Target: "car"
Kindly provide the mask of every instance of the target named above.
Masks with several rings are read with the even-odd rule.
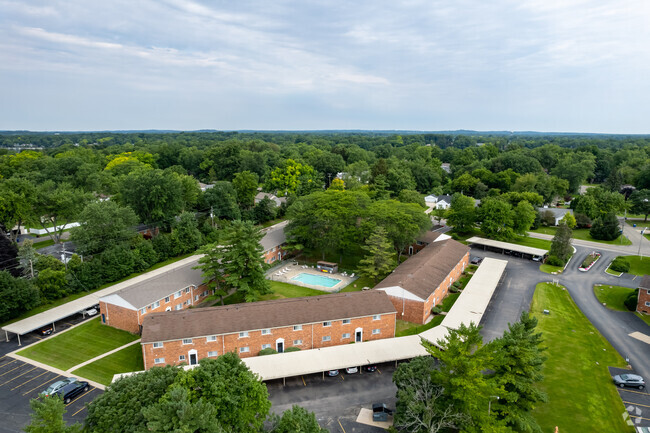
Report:
[[[348,374],[354,374],[359,372],[357,371],[359,371],[357,367],[349,367],[345,369],[345,372]]]
[[[370,372],[375,372],[377,370],[377,366],[375,365],[368,365],[363,367],[363,371]]]
[[[75,380],[74,382],[66,384],[65,386],[55,391],[53,395],[60,395],[63,399],[64,403],[66,404],[70,403],[73,399],[79,395],[88,391],[89,390],[89,386],[88,382]]]
[[[93,316],[97,314],[98,312],[98,311],[95,307],[91,307],[83,312],[85,314],[83,315]]]
[[[52,384],[39,395],[44,396],[48,396],[52,395],[65,386],[71,383],[73,383],[77,381],[77,379],[73,377],[70,377],[65,379],[55,382]]]
[[[50,335],[53,333],[53,327],[52,325],[48,325],[38,329],[37,333],[38,332],[41,335],[45,336]]]
[[[474,265],[480,265],[483,260],[483,258],[481,257],[475,256],[471,258],[470,263]]]
[[[645,387],[645,383],[644,378],[640,376],[635,374],[623,374],[619,375],[613,376],[613,380],[616,385],[620,387],[632,387],[642,389]]]
[[[339,370],[331,370],[326,372],[326,374],[330,377],[334,377],[339,375]]]
[[[538,262],[544,261],[543,260],[543,256],[537,255],[533,255],[532,260]]]

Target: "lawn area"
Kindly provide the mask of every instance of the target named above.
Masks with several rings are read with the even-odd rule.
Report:
[[[551,247],[551,241],[529,237],[517,236],[514,240],[508,241],[511,243],[537,248],[543,249],[548,251]]]
[[[110,384],[114,375],[120,373],[139,371],[144,370],[141,344],[135,344],[121,350],[71,372],[74,374],[100,383],[106,385]]]
[[[259,300],[267,300],[289,298],[323,295],[328,294],[328,292],[310,288],[304,287],[282,282],[270,281],[272,293],[262,296]]]
[[[363,287],[367,287],[374,288],[375,284],[373,279],[366,277],[359,277],[359,278],[347,286],[340,290],[340,292],[348,292],[359,291],[363,289]]]
[[[630,268],[629,273],[636,275],[641,276],[648,274],[650,274],[650,257],[630,256],[623,256],[630,264]]]
[[[105,284],[94,290],[77,293],[61,298],[39,306],[23,314],[16,318],[0,324],[0,327],[35,315],[61,305],[80,298],[90,294],[127,280],[162,267],[183,259],[195,254],[193,252],[185,255],[166,260],[155,265],[144,271],[132,274],[120,280]]]
[[[441,315],[436,315],[428,324],[420,325],[413,323],[400,320],[396,320],[396,332],[395,336],[399,337],[418,334],[424,331],[432,328],[436,326],[440,325],[445,316]]]
[[[115,349],[139,338],[139,336],[101,324],[97,317],[62,334],[32,345],[21,351],[18,354],[60,369],[65,370],[109,351]]]
[[[572,235],[574,239],[584,240],[606,244],[625,245],[632,245],[632,243],[627,237],[623,236],[611,241],[599,240],[592,238],[589,233],[589,229],[585,228],[578,229],[572,229]],[[537,233],[546,234],[554,236],[557,230],[557,227],[543,227],[543,226],[535,230],[530,230],[530,232]]]
[[[443,300],[441,304],[440,305],[441,310],[444,312],[449,312],[451,308],[456,301],[460,295],[460,293],[449,293]]]
[[[619,286],[603,285],[596,284],[593,289],[595,295],[600,303],[605,303],[607,307],[613,310],[629,312],[629,310],[624,306],[624,301],[628,296],[629,294],[634,292],[634,289]]]
[[[541,264],[539,269],[543,272],[550,274],[555,273],[560,273],[564,270],[562,266],[556,266],[545,264]]]
[[[54,245],[54,241],[51,239],[48,240],[36,243],[33,244],[33,245],[36,250],[44,248],[49,246]]]
[[[548,394],[549,401],[536,407],[533,413],[543,432],[554,432],[557,425],[560,432],[633,432],[633,429],[625,424],[622,416],[625,408],[612,381],[607,366],[624,368],[626,364],[622,358],[581,312],[563,287],[547,283],[539,283],[536,288],[531,307],[531,312],[538,320],[538,330],[543,333],[546,359],[544,370],[544,378],[539,387]],[[543,314],[544,309],[550,310],[550,315]]]

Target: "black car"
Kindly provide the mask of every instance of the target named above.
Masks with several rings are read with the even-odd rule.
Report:
[[[76,381],[66,385],[55,392],[54,395],[58,395],[62,396],[65,404],[70,403],[74,398],[83,393],[89,391],[89,386],[88,382],[82,381]]]
[[[41,335],[45,336],[50,335],[53,333],[53,326],[51,325],[47,325],[47,326],[40,328],[37,332]]]
[[[483,258],[481,257],[475,256],[471,258],[470,263],[474,265],[480,265],[483,260]]]
[[[368,365],[363,367],[363,371],[368,372],[375,372],[377,370],[377,366],[375,365]]]
[[[635,374],[623,374],[619,375],[613,376],[613,380],[616,385],[620,387],[632,387],[640,389],[644,389],[645,385],[644,379],[640,376]]]

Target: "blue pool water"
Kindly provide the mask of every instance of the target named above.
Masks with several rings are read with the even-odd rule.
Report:
[[[341,281],[340,279],[336,279],[324,276],[305,273],[301,273],[290,279],[297,281],[307,284],[312,285],[326,287],[330,288],[333,287]]]

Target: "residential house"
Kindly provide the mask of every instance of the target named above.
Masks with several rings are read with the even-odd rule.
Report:
[[[434,241],[430,243],[397,267],[394,271],[374,288],[386,292],[398,311],[397,318],[411,322],[425,324],[431,315],[431,309],[442,301],[447,294],[452,284],[459,279],[469,261],[469,247],[462,244],[452,239],[443,240],[438,242]]]
[[[227,352],[235,352],[242,358],[258,355],[261,350],[271,348],[281,353],[293,346],[303,350],[395,337],[396,309],[383,291],[363,291],[298,298],[294,298],[203,308],[147,315],[144,319],[141,343],[145,370],[155,366],[174,365],[185,363],[193,365],[203,358],[218,356]]]
[[[268,198],[275,203],[275,205],[279,207],[280,206],[284,203],[286,203],[286,197],[278,197],[273,194],[269,193],[262,192],[258,192],[255,197],[254,199],[254,203],[256,204],[263,200],[264,198]]]
[[[429,195],[425,197],[425,203],[429,208],[448,209],[450,206],[452,197],[449,195],[438,195],[440,196],[433,195]]]
[[[573,215],[573,210],[566,208],[551,208],[544,206],[546,207],[541,207],[537,209],[541,217],[546,212],[552,213],[555,220],[556,227],[568,212]]]
[[[266,229],[263,239],[260,242],[263,248],[263,255],[265,263],[270,264],[283,260],[287,254],[283,247],[286,245],[286,236],[284,230],[288,222],[284,220],[284,222],[277,224]]]
[[[640,285],[639,284],[638,302],[636,311],[640,313],[650,314],[650,275],[645,275],[642,279]]]
[[[449,174],[451,173],[450,163],[442,163],[441,166],[442,170]]]
[[[423,249],[428,245],[434,242],[442,241],[452,238],[448,235],[444,234],[440,232],[430,231],[426,231],[420,235],[416,238],[416,242],[410,245],[407,252],[409,256],[417,253]]]

